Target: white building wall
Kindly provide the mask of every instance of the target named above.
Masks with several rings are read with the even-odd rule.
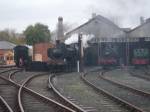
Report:
[[[77,29],[67,34],[66,37],[70,37],[71,35],[76,33],[80,33],[82,32],[84,34],[92,34],[96,36],[94,37],[102,38],[106,37],[108,38],[112,37],[113,38],[125,37],[126,35],[126,33],[121,29],[117,26],[111,23],[107,23],[103,21],[101,21],[98,19],[94,19],[93,21],[89,22],[89,23],[84,25]]]

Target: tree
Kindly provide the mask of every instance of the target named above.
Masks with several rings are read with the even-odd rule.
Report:
[[[34,45],[35,43],[46,42],[50,41],[51,35],[50,34],[50,30],[49,32],[48,26],[44,25],[40,23],[36,23],[33,27],[32,25],[28,26],[24,32],[25,37],[26,41],[27,44],[30,45]]]
[[[22,34],[16,33],[14,29],[4,29],[6,30],[1,30],[0,33],[0,41],[7,41],[11,42],[15,44],[24,44],[25,43],[24,36]]]
[[[3,41],[8,41],[10,37],[8,32],[5,30],[1,31],[0,32],[0,40]]]

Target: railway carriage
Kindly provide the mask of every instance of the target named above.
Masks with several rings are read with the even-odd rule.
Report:
[[[28,66],[31,61],[30,59],[29,52],[27,51],[29,51],[28,47],[19,45],[15,47],[14,50],[14,59],[17,67],[23,67]]]

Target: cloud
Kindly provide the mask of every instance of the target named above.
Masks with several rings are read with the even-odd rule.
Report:
[[[70,23],[78,23],[78,26],[79,25],[85,22],[90,18],[91,14],[91,13],[95,12],[109,18],[110,19],[114,19],[120,22],[118,22],[120,26],[125,27],[131,27],[137,25],[139,22],[139,18],[140,16],[144,16],[146,18],[150,17],[150,12],[149,14],[150,6],[150,1],[148,0],[81,0],[37,0],[5,0],[1,0],[0,5],[0,12],[1,16],[0,21],[0,29],[9,28],[7,27],[14,28],[19,32],[20,32],[25,29],[28,25],[33,24],[37,22],[41,22],[48,25],[51,30],[55,29],[56,24],[57,22],[57,18],[58,16],[62,16],[64,17],[64,21]]]

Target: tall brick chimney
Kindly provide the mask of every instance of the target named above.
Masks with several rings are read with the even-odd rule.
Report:
[[[63,25],[63,18],[61,17],[58,18],[57,32],[57,39],[55,40],[62,40],[64,36]]]

